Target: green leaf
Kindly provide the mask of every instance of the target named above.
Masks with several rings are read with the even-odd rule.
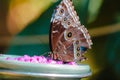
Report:
[[[96,18],[98,14],[103,1],[104,0],[90,0],[90,2],[88,8],[88,15],[89,13],[88,23],[89,23],[93,22]]]
[[[88,7],[89,1],[90,0],[73,0],[73,4],[75,7],[75,9],[77,13],[80,18],[81,24],[86,24],[87,20]]]

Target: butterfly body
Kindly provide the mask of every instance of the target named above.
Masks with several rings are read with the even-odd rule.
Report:
[[[84,58],[83,53],[85,53],[88,48],[91,48],[92,43],[89,35],[87,30],[84,26],[80,24],[79,17],[77,15],[76,11],[74,10],[74,6],[72,5],[72,1],[70,0],[62,0],[60,4],[58,5],[54,11],[51,21],[50,39],[51,44],[51,48],[52,52],[51,57],[54,59],[61,60],[65,62],[75,61],[78,60],[76,61],[81,61],[85,59],[85,56]]]

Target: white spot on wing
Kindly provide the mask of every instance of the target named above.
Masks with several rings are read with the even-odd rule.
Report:
[[[56,31],[52,31],[52,33],[58,33],[57,29]]]

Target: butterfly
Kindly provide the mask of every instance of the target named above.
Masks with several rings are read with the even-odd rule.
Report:
[[[84,54],[87,50],[87,49],[91,48],[92,42],[90,38],[90,36],[87,29],[86,29],[83,24],[82,26],[79,20],[79,17],[78,17],[73,5],[72,1],[70,0],[62,0],[60,4],[56,7],[54,11],[51,19],[50,34],[50,45],[52,53],[50,53],[50,56],[52,59],[59,60],[66,62],[77,61],[82,61],[86,59],[84,56]]]

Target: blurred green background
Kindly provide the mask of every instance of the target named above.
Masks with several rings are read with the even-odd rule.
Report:
[[[46,52],[50,52],[49,43],[49,34],[50,22],[51,16],[55,7],[55,6],[59,4],[60,0],[0,0],[0,53],[5,54],[13,54],[22,55],[27,54],[32,56],[33,55],[41,55]],[[73,5],[74,5],[80,19],[81,23],[85,25],[87,28],[92,38],[93,44],[92,49],[88,51],[86,55],[88,58],[88,60],[84,62],[88,64],[89,64],[91,68],[93,75],[87,78],[82,79],[85,80],[120,80],[120,48],[120,5],[119,7],[120,1],[118,0],[73,0]]]

